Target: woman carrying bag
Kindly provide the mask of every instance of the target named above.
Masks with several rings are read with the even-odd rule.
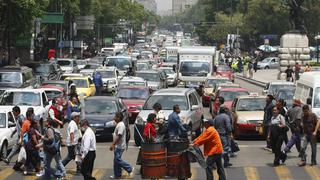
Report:
[[[280,114],[279,113],[279,109],[276,107],[274,107],[272,111],[273,113],[273,115],[271,119],[270,130],[268,136],[268,138],[271,142],[272,151],[275,155],[273,166],[278,166],[280,165],[280,161],[281,159],[283,164],[284,163],[286,159],[286,158],[285,154],[281,152],[281,148],[284,138],[284,136],[288,129],[285,122],[285,117]]]

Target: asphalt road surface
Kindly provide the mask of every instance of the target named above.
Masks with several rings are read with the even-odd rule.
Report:
[[[297,151],[293,148],[291,153],[289,153],[288,158],[284,165],[275,168],[271,166],[273,162],[273,154],[262,149],[265,145],[265,141],[260,139],[245,139],[237,141],[241,150],[236,157],[230,159],[233,167],[226,169],[227,180],[257,180],[261,179],[266,180],[278,180],[276,179],[285,180],[320,180],[320,170],[319,166],[312,166],[298,167],[297,164],[299,160]],[[109,176],[113,174],[113,152],[109,151],[110,142],[97,142],[97,156],[95,162],[93,174],[97,179],[110,179]],[[12,166],[17,155],[9,166],[0,161],[0,179],[16,180],[21,179],[38,179],[34,176],[24,176],[19,172],[13,171]],[[123,159],[134,165],[136,174],[133,179],[142,179],[138,174],[140,167],[135,164],[139,150],[138,147],[134,146],[134,141],[131,139],[128,151],[124,152]],[[191,179],[196,180],[202,180],[206,179],[205,172],[198,164],[191,164],[191,169],[192,175]],[[75,174],[75,162],[70,162],[66,168],[68,173],[67,179],[73,179],[77,180],[83,179],[83,176]],[[253,92],[262,93],[262,88],[245,82],[241,80],[236,79],[235,83],[237,83]],[[62,159],[66,154],[66,148],[62,147]],[[308,147],[308,156],[307,158],[309,164],[310,162],[310,147]],[[206,107],[205,111],[205,115],[208,119],[210,116]],[[217,173],[215,171],[215,179],[218,179]],[[131,132],[133,132],[133,127],[131,126]],[[320,162],[319,154],[317,160]],[[65,128],[61,131],[65,133]]]

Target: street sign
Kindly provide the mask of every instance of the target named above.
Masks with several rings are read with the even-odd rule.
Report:
[[[60,41],[58,45],[58,47],[62,49],[63,47],[64,49],[64,42],[62,41]]]
[[[41,23],[48,24],[60,24],[64,23],[64,14],[60,13],[45,13],[41,19]]]
[[[94,16],[78,16],[76,19],[76,29],[79,30],[79,29],[82,30],[93,30],[94,28],[94,23],[95,19]]]

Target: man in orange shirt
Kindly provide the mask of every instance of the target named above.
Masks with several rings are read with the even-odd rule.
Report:
[[[225,172],[222,163],[222,155],[223,149],[219,134],[218,133],[214,127],[210,125],[209,120],[205,119],[204,120],[204,126],[206,129],[198,138],[194,140],[193,145],[195,146],[199,146],[204,145],[204,156],[208,156],[206,161],[207,167],[206,172],[207,180],[212,180],[214,179],[213,172],[214,166],[216,163],[217,171],[217,172],[219,176],[219,180],[226,180]]]

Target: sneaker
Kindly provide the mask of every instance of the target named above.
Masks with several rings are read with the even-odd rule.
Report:
[[[227,168],[234,165],[230,163],[226,163],[225,165],[224,163],[224,168]]]
[[[134,177],[134,167],[133,167],[131,172],[129,173],[128,174],[129,177],[132,178]]]
[[[281,160],[283,164],[285,162],[287,158],[287,154],[285,153],[284,152],[282,159]]]
[[[115,177],[113,174],[112,176],[111,174],[110,179],[120,179],[122,177]]]
[[[8,166],[10,162],[7,158],[3,160]]]
[[[300,161],[302,162],[298,163],[298,167],[299,165],[301,167],[306,165],[306,162]]]
[[[318,164],[316,162],[312,162],[310,165],[310,166],[314,166]]]
[[[27,176],[28,175],[28,171],[23,171],[23,175]]]
[[[42,170],[37,173],[36,174],[37,177],[40,177],[44,175],[44,171]]]

